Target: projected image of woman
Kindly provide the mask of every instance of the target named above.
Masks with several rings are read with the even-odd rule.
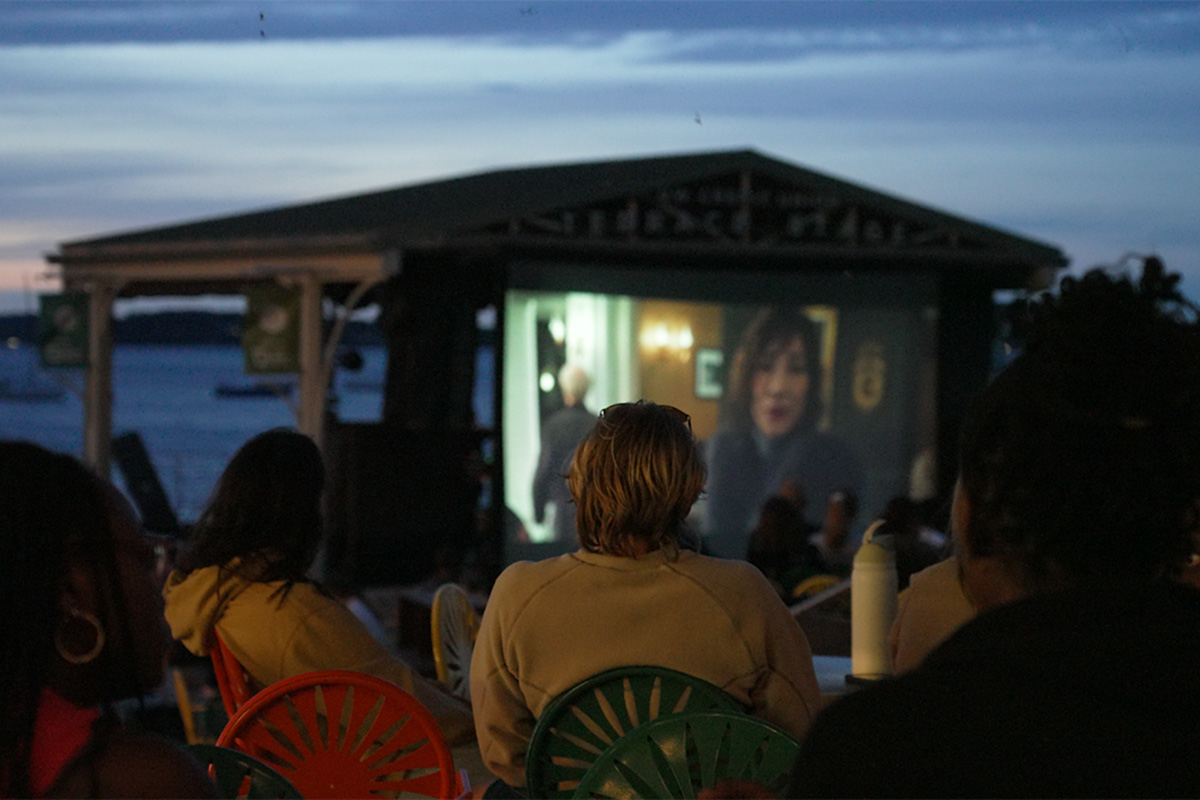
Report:
[[[754,527],[759,509],[770,496],[788,493],[817,501],[808,513],[822,513],[821,501],[839,487],[861,492],[863,477],[861,463],[848,444],[838,436],[815,429],[821,414],[823,376],[819,360],[819,342],[816,326],[801,310],[776,306],[762,310],[749,325],[733,360],[721,428],[708,440],[705,449],[709,473],[704,525],[710,546],[716,554],[728,557],[744,557],[748,532]]]

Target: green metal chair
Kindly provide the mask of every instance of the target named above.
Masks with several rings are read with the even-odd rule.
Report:
[[[210,774],[213,778],[221,798],[259,798],[279,800],[295,800],[303,797],[290,782],[271,767],[257,758],[233,749],[205,743],[195,743],[187,746],[188,750],[202,763],[210,767]]]
[[[605,671],[581,682],[552,700],[536,722],[526,754],[526,795],[535,798],[569,798],[596,759],[620,738],[642,724],[661,717],[686,711],[721,709],[737,712],[741,710],[735,700],[713,684],[671,669],[651,666],[629,666]]]
[[[636,798],[695,798],[700,791],[725,782],[747,782],[775,797],[781,797],[800,746],[798,739],[775,725],[744,713],[724,711],[702,711],[665,717],[646,723],[624,736],[599,756],[575,789],[574,797],[625,800]]]

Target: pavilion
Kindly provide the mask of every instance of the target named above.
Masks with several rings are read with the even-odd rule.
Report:
[[[327,439],[326,396],[340,327],[324,317],[325,300],[335,301],[340,320],[362,303],[377,302],[390,353],[382,422],[396,429],[447,443],[455,459],[478,444],[471,405],[479,309],[497,310],[496,342],[514,342],[505,313],[506,294],[516,291],[572,291],[711,301],[770,302],[784,286],[814,302],[852,309],[896,306],[924,314],[936,348],[936,367],[929,375],[937,407],[926,410],[937,450],[952,452],[964,406],[989,375],[994,327],[993,292],[1045,288],[1068,260],[1058,248],[806,169],[749,149],[497,170],[372,192],[64,243],[47,260],[61,267],[64,286],[90,293],[90,335],[85,407],[85,456],[96,468],[107,470],[111,435],[111,313],[115,298],[152,295],[241,294],[250,287],[277,284],[299,288],[300,358],[298,428],[324,443]],[[506,441],[528,429],[509,425],[502,380],[496,380],[493,440],[494,464],[503,464]],[[503,468],[491,474],[493,496],[505,497]],[[953,482],[953,465],[941,463],[937,474],[943,489]],[[503,504],[494,503],[492,518],[499,542]],[[506,347],[499,347],[496,374],[505,375]],[[846,336],[854,336],[854,316],[847,311]]]

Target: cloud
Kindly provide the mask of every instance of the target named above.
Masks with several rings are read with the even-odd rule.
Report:
[[[1194,186],[1200,185],[1199,6],[1195,3],[596,3],[590,2],[368,3],[28,3],[0,2],[0,129],[5,131],[0,219],[28,223],[33,239],[0,255],[27,259],[63,240],[428,180],[504,166],[749,147],[924,203],[1062,245],[1073,255],[1145,246],[1152,240],[1200,269]]]
[[[638,0],[599,2],[464,0],[418,1],[308,2],[285,1],[235,2],[20,2],[9,0],[0,6],[0,44],[45,43],[158,43],[445,37],[502,37],[516,44],[552,41],[599,42],[634,31],[719,32],[717,38],[691,38],[688,48],[673,55],[694,60],[757,60],[796,53],[937,50],[988,47],[1069,47],[1087,50],[1176,49],[1195,51],[1198,10],[1195,2],[846,2],[653,2]]]

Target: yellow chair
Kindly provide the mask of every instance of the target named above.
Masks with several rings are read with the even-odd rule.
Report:
[[[826,590],[839,583],[841,579],[837,575],[827,574],[819,574],[807,577],[796,584],[792,591],[792,599],[797,600],[806,599]]]
[[[206,743],[198,734],[193,707],[185,678],[181,669],[174,667],[171,671],[177,703],[183,726],[187,745]]]
[[[479,620],[465,590],[457,584],[449,583],[439,587],[433,597],[431,612],[432,651],[438,680],[447,685],[453,694],[465,700],[470,701],[469,674],[472,654],[479,627]]]

